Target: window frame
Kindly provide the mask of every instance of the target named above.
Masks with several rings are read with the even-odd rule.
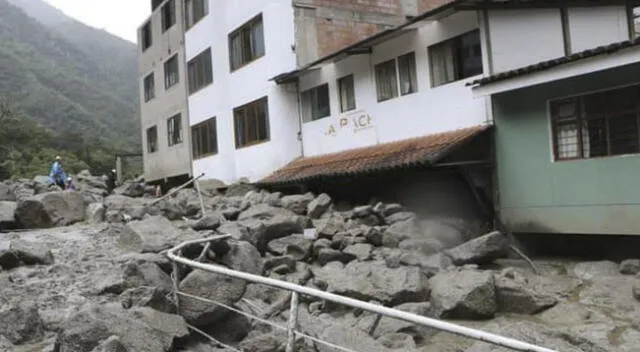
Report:
[[[184,21],[185,31],[187,31],[194,27],[198,23],[209,14],[209,4],[208,0],[185,0],[184,5]],[[202,15],[196,19],[196,14],[194,10],[193,13],[189,11],[190,9],[189,4],[193,4],[196,1],[202,3]],[[193,15],[192,19],[189,18],[192,13]],[[191,9],[195,9],[193,6]]]
[[[419,89],[418,87],[417,72],[417,64],[415,51],[414,51],[401,55],[396,58],[397,64],[398,88],[399,96],[404,96],[412,94],[417,93]],[[405,68],[408,77],[410,85],[410,91],[403,92],[403,71],[401,66],[401,60],[407,60],[406,62],[402,62],[410,66]]]
[[[148,127],[146,130],[146,138],[147,154],[151,154],[155,153],[159,151],[158,136],[158,130],[157,125],[153,125],[155,126]],[[152,145],[152,140],[151,136],[154,136],[153,141],[154,143]]]
[[[484,73],[484,66],[482,62],[482,50],[480,30],[481,29],[477,28],[440,42],[431,45],[427,47],[428,56],[431,87],[434,88],[442,86],[482,74]],[[480,72],[464,76],[462,67],[464,66],[461,56],[462,41],[464,37],[476,34],[478,38],[480,53],[480,59],[481,63],[480,68]],[[434,57],[436,56],[435,51],[448,45],[453,46],[451,49],[453,62],[451,65],[453,70],[453,78],[440,82],[436,82],[435,75],[436,70],[434,64],[437,61]]]
[[[188,94],[192,95],[205,88],[213,83],[213,65],[212,61],[211,46],[191,59],[187,64],[187,82]],[[198,77],[202,77],[202,80],[199,80]],[[200,73],[203,75],[198,75]]]
[[[338,100],[340,105],[340,109],[341,113],[344,113],[358,109],[357,108],[357,103],[355,91],[355,79],[354,74],[349,74],[341,77],[337,80],[338,92]],[[346,97],[347,102],[345,103],[343,100],[343,83],[350,83],[350,91],[352,98],[353,105],[351,108],[349,105],[349,96]],[[347,90],[347,94],[349,93]]]
[[[143,78],[143,98],[145,103],[149,102],[154,99],[156,98],[155,91],[155,76],[154,72],[151,72]],[[148,85],[149,81],[150,83],[148,87]]]
[[[214,116],[199,123],[191,126],[192,155],[194,160],[202,159],[208,157],[219,154],[219,151],[217,129],[217,118]],[[212,151],[202,149],[205,144],[211,144],[206,146],[212,146]],[[204,142],[205,137],[208,137],[208,143]]]
[[[395,56],[394,58],[380,62],[374,66],[374,71],[376,88],[376,92],[377,102],[379,103],[397,98],[399,95],[398,72]],[[381,81],[379,69],[383,66],[390,66],[386,69],[393,68],[392,87],[392,91],[390,96],[386,97],[381,96],[381,92],[380,87]],[[391,81],[391,78],[387,77],[385,78]],[[385,72],[386,74],[390,72]]]
[[[331,97],[329,83],[324,83],[301,92],[301,101],[303,110],[303,120],[305,123],[320,120],[331,116]],[[327,90],[321,94],[326,95],[326,113],[323,113],[324,109],[315,109],[317,108],[316,104],[319,103],[321,90]],[[314,115],[315,111],[320,113],[318,115]]]
[[[153,37],[152,22],[153,21],[149,20],[141,27],[141,34],[140,32],[141,40],[141,44],[142,52],[144,52],[150,48],[153,44]]]
[[[177,23],[177,18],[175,0],[168,0],[161,8],[161,23],[162,33],[164,33],[170,29]],[[168,19],[169,23],[166,23]]]
[[[167,141],[168,147],[172,147],[183,143],[184,139],[182,129],[182,117],[181,113],[177,113],[167,119]],[[175,127],[178,127],[177,139],[173,138],[175,135]],[[175,122],[177,119],[177,123]]]
[[[269,142],[270,140],[269,101],[268,96],[263,97],[258,99],[237,107],[233,109],[234,129],[234,140],[236,149],[242,149]],[[252,118],[256,124],[256,139],[249,141],[248,125],[247,121],[251,118],[247,114],[250,109],[256,114]],[[259,115],[259,108],[261,104],[264,108],[264,116],[265,138],[259,139],[260,130]],[[243,136],[246,141],[240,141],[241,137],[238,132],[241,122],[245,122],[244,127],[241,129],[245,130]]]
[[[179,68],[178,53],[176,53],[164,62],[163,69],[164,67],[164,76],[165,90],[168,90],[173,87],[180,83],[180,75]],[[175,60],[175,75],[176,79],[172,84],[170,80],[169,79],[167,74],[168,72],[168,68],[172,60]]]
[[[263,14],[260,13],[230,32],[228,36],[228,51],[230,72],[234,72],[258,60],[266,55],[264,23]],[[253,46],[255,39],[254,26],[258,24],[262,27],[260,41],[261,39],[261,47],[262,51],[260,53],[254,52],[255,48]],[[235,64],[234,55],[234,42],[238,36],[239,37],[240,49],[240,61]],[[248,43],[244,41],[248,41],[249,49],[244,46]],[[245,57],[246,54],[249,57]]]

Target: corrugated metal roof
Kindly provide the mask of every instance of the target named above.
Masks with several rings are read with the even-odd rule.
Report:
[[[606,54],[611,54],[624,49],[634,47],[640,45],[640,38],[637,39],[619,42],[590,49],[570,55],[542,62],[516,69],[495,74],[490,76],[475,80],[467,84],[467,86],[476,85],[481,86],[521,76],[550,69],[554,67]]]
[[[342,152],[296,159],[290,163],[259,182],[261,184],[279,184],[306,181],[314,178],[353,175],[368,173],[399,168],[432,164],[440,160],[451,152],[454,148],[488,130],[492,126],[486,125],[457,130],[373,146],[349,150]]]

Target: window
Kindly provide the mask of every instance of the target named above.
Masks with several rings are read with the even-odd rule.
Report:
[[[355,96],[354,83],[354,75],[348,75],[338,80],[339,95],[341,112],[345,112],[353,110],[356,108]]]
[[[155,84],[154,73],[151,73],[145,77],[143,81],[144,95],[144,101],[147,102],[155,98]]]
[[[378,102],[392,99],[398,96],[397,77],[395,58],[393,59],[379,64],[375,66],[375,71],[377,94],[377,98]]]
[[[152,31],[151,22],[148,22],[142,27],[141,32],[141,39],[142,51],[144,51],[149,48],[152,44]]]
[[[171,146],[182,143],[182,132],[181,115],[177,114],[167,119],[167,126],[168,146],[172,147]]]
[[[562,160],[581,159],[639,153],[640,149],[639,133],[640,99],[640,86],[633,86],[624,88],[595,93],[578,97],[551,102],[551,112],[555,160]]]
[[[302,93],[303,120],[306,122],[314,121],[331,115],[330,108],[329,88],[328,83],[320,86],[310,89]]]
[[[168,89],[173,86],[179,82],[178,54],[175,54],[174,56],[165,62],[164,67],[165,89]]]
[[[466,78],[481,74],[483,73],[482,60],[482,53],[479,30],[475,30],[468,33],[430,47],[429,49],[432,86],[434,87]]]
[[[630,18],[629,19],[629,23],[631,27],[631,39],[634,39],[640,37],[640,6],[635,6],[633,7],[632,7],[629,13]]]
[[[229,47],[231,71],[234,71],[243,66],[265,55],[264,39],[262,15],[259,15],[229,35]]]
[[[147,152],[149,153],[153,153],[157,151],[158,147],[157,140],[158,142],[157,126],[153,126],[153,127],[148,128],[146,132],[147,138]]]
[[[176,22],[176,17],[175,0],[169,0],[162,8],[162,29],[163,33],[173,26]]]
[[[192,94],[213,82],[211,49],[209,48],[188,62],[188,82],[189,94]]]
[[[234,116],[235,134],[236,148],[248,146],[269,140],[269,127],[268,104],[268,98],[265,97],[258,100],[234,109]]]
[[[216,118],[214,117],[191,127],[192,135],[192,144],[193,158],[197,159],[212,155],[217,154],[218,150],[217,139],[217,135]]]
[[[208,14],[208,0],[186,0],[185,5],[185,24],[187,30],[194,26],[198,22],[204,17]]]
[[[417,92],[416,64],[415,56],[414,52],[398,57],[398,68],[400,84],[400,94],[405,95]]]

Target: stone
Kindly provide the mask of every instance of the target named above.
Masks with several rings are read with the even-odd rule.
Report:
[[[5,337],[2,335],[0,335],[0,351],[7,352],[14,351],[15,349],[15,345]]]
[[[11,242],[0,242],[0,267],[6,270],[11,269],[18,267],[22,264],[17,254],[10,249]]]
[[[221,303],[227,305],[232,305],[242,298],[246,289],[246,281],[223,275],[196,270],[188,274],[186,278],[180,283],[179,290],[188,294]],[[187,297],[181,297],[179,307],[181,316],[185,318],[187,322],[196,326],[207,326],[217,322],[224,318],[229,312],[227,309],[217,305]]]
[[[377,341],[387,348],[394,350],[410,351],[416,349],[416,344],[412,336],[408,334],[404,333],[392,333],[381,336]]]
[[[128,289],[121,294],[119,298],[123,308],[128,309],[134,307],[149,307],[158,311],[171,314],[175,313],[175,306],[171,300],[167,298],[167,291],[156,287],[150,287],[147,286],[143,287],[137,287]]]
[[[244,352],[276,352],[280,351],[280,347],[284,342],[282,338],[274,334],[264,334],[257,337],[245,340],[240,343],[239,348]]]
[[[114,189],[113,192],[114,194],[121,195],[134,198],[138,197],[142,197],[145,193],[145,185],[140,182],[125,182],[124,184]]]
[[[17,200],[15,195],[13,191],[13,187],[10,185],[6,183],[0,183],[0,202],[7,201],[11,202],[15,202]]]
[[[181,234],[179,230],[168,220],[161,216],[155,216],[139,221],[133,221],[127,224],[124,231],[120,235],[118,241],[121,246],[129,250],[143,253],[148,252],[159,252],[170,248],[179,241]]]
[[[15,216],[15,212],[17,208],[17,203],[12,201],[0,201],[0,230],[12,229],[16,228],[17,224]]]
[[[586,280],[592,280],[597,278],[604,277],[619,276],[619,265],[611,261],[593,261],[591,262],[585,262],[577,263],[573,268],[573,272],[575,276],[581,279]]]
[[[373,333],[373,337],[378,338],[385,335],[396,333],[404,333],[419,341],[425,339],[429,333],[429,329],[401,320],[388,317],[382,317]],[[416,303],[405,303],[392,308],[418,315],[428,317],[430,312],[431,306],[429,302],[420,302]],[[368,332],[371,328],[377,319],[377,315],[373,314],[367,314],[358,321],[358,327],[364,331]]]
[[[234,270],[261,276],[263,272],[263,260],[259,252],[251,243],[244,241],[233,241],[229,243],[229,251],[224,254],[220,260],[221,263]]]
[[[248,241],[252,239],[251,238],[248,227],[235,222],[227,222],[222,224],[218,229],[218,232],[225,235],[231,235],[232,238],[236,240]]]
[[[357,260],[361,261],[365,261],[370,259],[372,255],[373,246],[370,244],[361,243],[357,243],[349,246],[342,251],[346,254],[349,254],[355,256]]]
[[[18,203],[15,213],[15,217],[18,224],[21,228],[29,229],[46,228],[71,225],[75,223],[83,221],[85,216],[85,204],[82,195],[77,192],[53,192],[36,195],[25,199]]]
[[[554,295],[544,292],[537,292],[534,287],[527,284],[526,279],[520,279],[503,274],[495,276],[495,283],[496,297],[499,311],[505,313],[525,314],[532,315],[537,314],[545,310],[554,306],[558,301]]]
[[[399,243],[398,248],[407,251],[412,251],[421,253],[427,255],[435,254],[439,252],[444,249],[444,247],[441,242],[434,238],[413,238],[404,240]]]
[[[228,220],[234,221],[238,219],[238,217],[241,212],[242,211],[238,208],[234,207],[229,207],[222,210],[222,215]]]
[[[256,187],[248,183],[244,182],[239,182],[228,186],[225,192],[224,191],[225,196],[230,197],[240,196],[241,197],[245,196],[248,193],[252,191],[257,191]]]
[[[25,265],[50,265],[54,264],[54,258],[50,249],[45,245],[40,243],[30,242],[20,240],[16,240],[11,242],[10,248]]]
[[[363,262],[353,261],[345,266],[339,262],[332,262],[321,268],[312,269],[316,278],[326,282],[328,286],[326,291],[366,301],[374,300],[391,305],[396,305],[408,302],[419,302],[428,300],[430,291],[427,277],[421,273],[418,267],[408,267],[388,268],[384,261],[375,261]]]
[[[331,238],[338,233],[346,231],[344,219],[338,216],[331,216],[331,217],[314,220],[313,222],[317,232],[317,236],[321,238]]]
[[[316,198],[307,205],[307,212],[308,216],[312,219],[319,219],[329,208],[331,204],[332,200],[330,196],[324,193],[322,193]]]
[[[93,203],[88,205],[86,210],[85,221],[91,224],[96,224],[101,223],[105,220],[106,212],[106,208],[103,203]]]
[[[312,246],[312,251],[315,258],[318,254],[321,249],[326,248],[331,248],[332,246],[332,241],[328,239],[324,238],[315,241]]]
[[[143,263],[153,263],[157,265],[166,273],[172,273],[172,263],[166,255],[162,255],[155,253],[136,253],[134,252],[121,255],[115,259],[115,263],[123,264],[128,262]]]
[[[619,267],[619,271],[621,274],[628,275],[635,275],[639,273],[640,271],[640,259],[630,259],[622,261]]]
[[[632,287],[632,294],[634,298],[638,301],[640,301],[640,279],[639,281],[637,278]]]
[[[128,352],[126,348],[118,336],[114,335],[103,341],[100,345],[93,349],[92,352]]]
[[[107,209],[107,216],[106,214],[107,221],[112,222],[111,219],[116,220],[115,223],[121,216],[128,215],[133,220],[141,220],[146,214],[159,215],[163,212],[159,204],[154,207],[148,206],[149,200],[142,198],[133,198],[121,195],[114,194],[109,196],[104,199],[104,203]]]
[[[417,217],[415,213],[403,211],[399,211],[386,216],[385,219],[385,223],[389,225],[393,225],[397,222],[402,222],[410,220],[417,221]]]
[[[485,264],[490,263],[497,259],[503,258],[508,255],[508,239],[502,233],[495,231],[467,242],[444,252],[452,258],[454,264],[460,266],[468,264]]]
[[[311,254],[313,243],[313,241],[300,234],[294,234],[289,236],[273,240],[268,243],[267,248],[269,252],[275,255],[291,255],[296,261],[302,261],[308,258]]]
[[[365,217],[371,214],[372,214],[373,208],[373,207],[369,205],[365,205],[363,206],[359,206],[355,207],[352,211],[352,215],[354,218],[358,218]]]
[[[332,324],[320,334],[321,339],[354,351],[381,352],[387,352],[388,349],[378,341],[375,340],[366,333],[342,324]],[[334,348],[326,346],[322,344],[316,344],[317,352],[335,352]]]
[[[223,219],[223,217],[220,213],[216,212],[208,212],[205,216],[201,218],[194,224],[193,224],[192,228],[197,231],[211,230],[215,230],[219,228]]]
[[[423,238],[422,232],[416,219],[411,217],[410,219],[397,221],[387,228],[383,235],[382,244],[384,246],[393,248],[397,248],[401,242],[407,240],[415,238]]]
[[[307,226],[308,222],[308,218],[298,215],[286,209],[272,207],[266,204],[259,204],[248,209],[240,214],[239,219],[239,223],[248,228],[250,241],[262,253],[266,252],[268,242],[275,239],[288,236],[297,233],[302,233]]]
[[[328,263],[336,261],[345,264],[356,259],[356,255],[329,248],[323,248],[318,251],[317,258],[317,262],[321,265],[325,265]]]
[[[7,306],[0,308],[0,336],[5,336],[12,344],[19,345],[32,341],[41,339],[44,335],[44,330],[43,323],[38,311],[38,307],[33,303],[28,303],[24,302],[16,305]]]
[[[224,320],[219,323],[212,324],[211,326],[205,327],[202,330],[208,333],[217,340],[230,345],[234,345],[246,338],[253,328],[251,320],[244,315],[232,311]]]
[[[101,342],[113,336],[118,336],[122,345],[127,351],[146,352],[166,352],[173,351],[173,347],[176,342],[184,340],[189,335],[189,331],[183,318],[179,316],[160,312],[146,307],[138,307],[127,310],[118,305],[112,304],[105,305],[90,305],[83,307],[67,319],[61,326],[56,343],[63,352],[83,352],[90,351],[100,345]]]
[[[240,213],[238,219],[239,221],[249,219],[268,220],[273,218],[277,216],[281,216],[290,217],[296,215],[295,213],[287,209],[279,208],[271,206],[267,204],[258,204]]]
[[[301,195],[290,195],[282,197],[280,200],[283,208],[290,210],[295,213],[299,215],[305,215],[307,212],[307,208],[310,203],[314,201],[314,197],[313,193],[309,192]]]
[[[273,257],[266,259],[264,267],[265,270],[268,271],[274,268],[279,267],[284,265],[288,267],[290,272],[295,271],[296,267],[296,259],[291,256],[286,255],[284,256]]]
[[[497,302],[494,275],[490,272],[483,272],[467,270],[459,271],[445,272],[437,274],[429,280],[431,291],[431,300],[433,316],[444,319],[468,319],[473,320],[493,318],[498,309]]]
[[[369,227],[365,232],[364,235],[367,241],[371,244],[375,246],[382,246],[383,244],[383,233],[387,230],[382,230],[382,228],[377,226],[373,227]]]
[[[400,264],[404,265],[417,266],[421,268],[423,273],[430,277],[448,268],[453,264],[450,258],[446,255],[442,253],[427,256],[427,255],[417,252],[401,252],[399,258]]]
[[[122,276],[127,288],[128,287],[153,287],[157,288],[163,292],[167,293],[171,291],[173,286],[172,281],[169,275],[160,269],[160,267],[154,263],[150,262],[145,262],[139,263],[133,262],[124,263]]]

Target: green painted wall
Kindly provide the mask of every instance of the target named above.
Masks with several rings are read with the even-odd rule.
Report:
[[[640,155],[622,156],[604,158],[557,162],[553,161],[551,136],[547,104],[548,100],[632,83],[640,81],[640,63],[616,69],[555,82],[493,96],[496,146],[497,177],[498,185],[497,206],[503,222],[515,232],[622,234],[640,234]]]

